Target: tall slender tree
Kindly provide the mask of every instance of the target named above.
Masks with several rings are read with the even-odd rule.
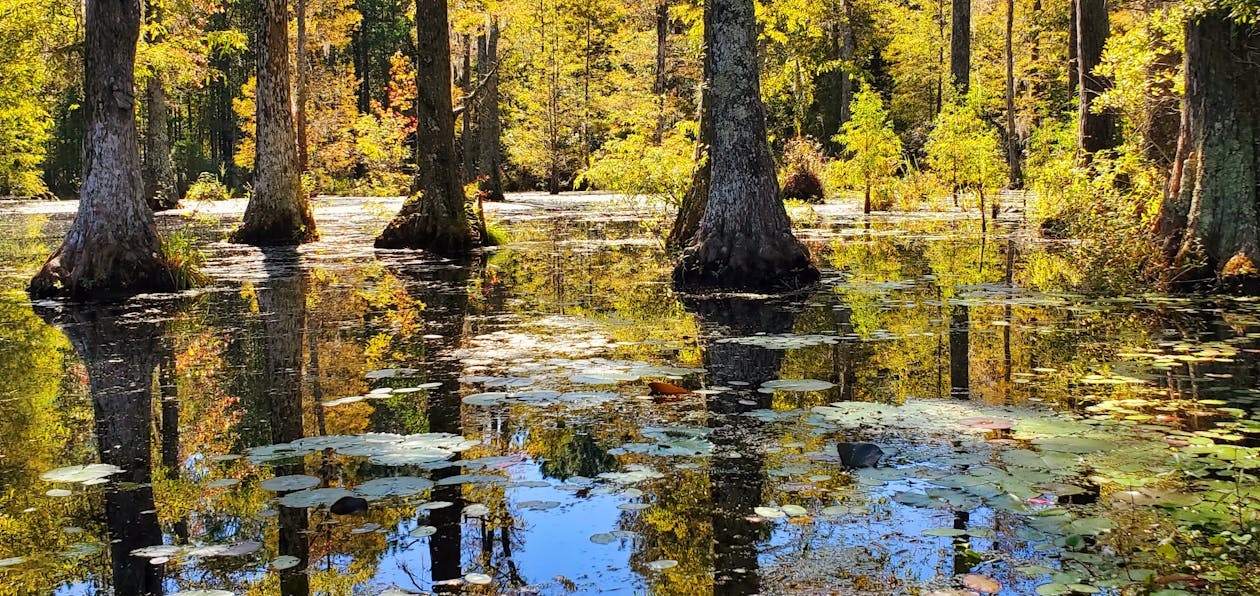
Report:
[[[674,281],[683,288],[742,288],[765,289],[803,286],[817,280],[818,272],[811,262],[806,247],[792,234],[790,221],[780,199],[778,184],[766,134],[765,111],[760,95],[759,68],[756,49],[757,29],[753,0],[713,0],[705,5],[706,23],[712,30],[708,48],[712,80],[710,112],[712,131],[710,156],[711,166],[707,206],[694,239],[681,256],[674,272]]]
[[[144,200],[135,112],[134,70],[141,12],[139,0],[93,0],[86,4],[84,53],[86,118],[80,200],[76,216],[60,247],[50,256],[27,288],[33,296],[127,294],[174,287],[174,281],[163,259],[153,215]]]
[[[1020,141],[1015,122],[1015,63],[1013,49],[1015,0],[1006,0],[1005,43],[1005,101],[1007,162],[1009,175],[1009,187],[1018,188],[1021,184],[1022,179],[1020,154]]]
[[[502,126],[499,105],[499,59],[498,48],[500,33],[498,18],[492,15],[488,19],[484,58],[478,62],[478,69],[481,77],[478,98],[478,142],[477,175],[480,189],[484,194],[486,200],[501,201],[504,197],[502,185],[502,151],[501,144]]]
[[[1102,59],[1103,50],[1110,33],[1107,0],[1074,0],[1076,9],[1077,43],[1077,61],[1079,124],[1078,132],[1080,149],[1087,154],[1116,147],[1119,143],[1119,127],[1116,115],[1107,110],[1097,111],[1093,104],[1099,96],[1113,86],[1107,77],[1095,72]]]
[[[442,254],[465,252],[477,243],[465,209],[465,199],[459,177],[459,164],[456,154],[454,136],[454,115],[452,109],[452,81],[447,4],[446,0],[416,0],[417,51],[417,104],[418,170],[412,191],[418,191],[405,202],[400,211],[375,241],[377,248],[408,248],[425,249]]]
[[[952,82],[958,90],[960,96],[964,96],[968,93],[971,65],[971,0],[952,0],[952,28],[950,61]]]
[[[1155,229],[1163,240],[1169,264],[1166,281],[1174,285],[1195,288],[1221,282],[1229,289],[1260,292],[1260,212],[1257,182],[1260,178],[1260,25],[1235,21],[1226,8],[1215,8],[1186,21],[1184,62],[1185,90],[1180,137],[1169,188]]]
[[[288,38],[288,0],[259,0],[256,102],[256,141],[255,178],[252,195],[247,206],[242,225],[233,235],[234,241],[257,245],[295,245],[314,240],[317,236],[315,223],[308,200],[301,184],[297,137],[290,91],[290,72]]]
[[[151,64],[145,86],[145,101],[146,123],[142,161],[142,176],[144,184],[144,196],[147,203],[155,212],[176,207],[180,198],[174,166],[171,157],[171,144],[167,129],[169,110],[166,93],[165,69],[157,64]],[[148,43],[159,44],[164,36],[163,8],[160,2],[147,0],[145,17],[149,25]]]

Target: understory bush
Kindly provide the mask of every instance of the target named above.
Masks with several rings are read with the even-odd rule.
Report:
[[[663,200],[673,205],[680,204],[689,186],[694,165],[694,147],[681,127],[665,135],[659,144],[654,144],[651,138],[641,134],[632,134],[624,138],[609,141],[594,154],[591,167],[579,175],[575,185],[581,186],[587,185],[621,194],[650,197]]]
[[[1077,157],[1074,124],[1050,122],[1034,132],[1028,144],[1027,182],[1035,197],[1030,206],[1029,219],[1046,237],[1078,239],[1069,249],[1082,268],[1081,285],[1084,289],[1123,290],[1145,280],[1158,262],[1156,244],[1150,232],[1160,206],[1165,176],[1153,165],[1143,158],[1139,149],[1132,145],[1125,145],[1113,151],[1096,153],[1087,165]]]
[[[825,157],[820,143],[808,137],[798,136],[785,142],[782,158],[782,165],[779,169],[781,176],[780,182],[783,200],[796,200],[813,203],[821,203],[825,197],[825,188],[821,177],[825,167]]]
[[[226,200],[232,197],[227,186],[223,184],[215,174],[208,172],[201,172],[195,182],[191,184],[185,195],[185,199],[196,202]]]

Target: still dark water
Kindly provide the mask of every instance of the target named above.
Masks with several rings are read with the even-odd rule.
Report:
[[[30,302],[21,289],[71,220],[72,204],[9,203],[0,211],[0,594],[389,594],[453,591],[476,593],[749,593],[964,594],[966,589],[1012,594],[1245,592],[1260,555],[1242,537],[1260,518],[1258,397],[1260,305],[1250,300],[1135,295],[1095,299],[1063,291],[1081,274],[1062,247],[1034,239],[1013,214],[982,232],[980,221],[957,213],[865,218],[829,205],[802,216],[803,236],[824,268],[822,284],[795,296],[679,296],[669,286],[670,260],[653,232],[660,219],[643,205],[604,196],[567,197],[518,196],[490,210],[512,241],[462,261],[371,248],[371,238],[398,203],[359,199],[321,200],[316,213],[324,240],[298,249],[260,250],[223,242],[244,204],[199,205],[158,218],[164,230],[186,229],[206,255],[207,287],[179,296],[145,296],[115,307]],[[886,453],[877,468],[845,469],[839,454],[856,441],[876,443]],[[367,499],[367,511],[333,515],[329,505],[349,495]],[[696,390],[680,397],[650,397],[652,380]]]

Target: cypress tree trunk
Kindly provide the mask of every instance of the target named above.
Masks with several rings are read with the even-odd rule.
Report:
[[[1230,290],[1260,292],[1260,277],[1256,269],[1260,239],[1260,213],[1257,206],[1260,154],[1260,29],[1235,22],[1223,11],[1213,11],[1186,22],[1185,95],[1183,102],[1181,135],[1169,187],[1155,230],[1163,240],[1169,267],[1165,273],[1165,282],[1183,289],[1195,289],[1216,284]]]
[[[653,134],[653,143],[660,145],[666,126],[666,118],[665,105],[667,81],[666,62],[668,46],[669,6],[669,0],[658,0],[655,17],[656,35],[656,54],[653,92],[657,97],[658,122]]]
[[[1079,49],[1078,36],[1078,26],[1077,24],[1078,12],[1076,0],[1071,0],[1069,8],[1069,19],[1067,36],[1068,40],[1068,51],[1067,72],[1068,94],[1069,98],[1075,95],[1079,81],[1078,53]]]
[[[472,69],[473,37],[466,33],[463,37],[464,46],[460,84],[464,93],[464,104],[461,113],[461,132],[460,136],[461,144],[462,163],[461,180],[466,183],[476,179],[476,158],[479,151],[479,143],[472,126],[473,104],[471,89],[475,81],[479,82],[480,77],[474,77]],[[486,48],[485,36],[478,36],[476,40],[477,48],[477,66],[479,73],[484,68]]]
[[[1110,89],[1112,85],[1110,80],[1093,72],[1101,62],[1103,50],[1110,33],[1107,0],[1075,0],[1077,13],[1076,17],[1078,50],[1077,57],[1079,84],[1079,125],[1078,132],[1080,148],[1087,154],[1116,147],[1119,143],[1119,127],[1115,115],[1109,112],[1095,113],[1092,106],[1099,95]]]
[[[180,197],[173,164],[171,158],[171,147],[167,131],[168,123],[168,108],[162,72],[158,70],[151,74],[146,84],[146,109],[147,115],[143,169],[144,193],[146,202],[153,211],[160,211],[174,208],[178,205]]]
[[[952,6],[951,71],[952,82],[958,90],[960,95],[966,95],[968,91],[971,62],[971,0],[953,0]]]
[[[467,218],[454,141],[454,117],[452,109],[450,49],[446,0],[416,0],[417,47],[417,98],[418,172],[414,185],[420,191],[405,202],[400,211],[374,242],[377,248],[403,248],[426,249],[442,254],[465,252],[477,243]]]
[[[710,12],[705,10],[703,28],[703,39],[704,51],[698,108],[698,133],[694,156],[695,165],[689,186],[681,202],[673,225],[667,238],[666,245],[671,249],[680,249],[685,247],[696,234],[707,207],[711,170],[709,158],[709,148],[713,137],[712,130],[712,119],[709,113],[711,102],[712,72],[711,66],[712,28]]]
[[[839,151],[844,148],[832,138],[850,118],[850,109],[853,92],[853,80],[850,74],[856,51],[856,38],[853,25],[852,5],[849,0],[842,0],[835,22],[828,27],[828,41],[830,57],[841,62],[843,66],[824,74],[819,81],[819,91],[817,95],[820,104],[821,137],[825,146],[834,151]]]
[[[296,42],[295,46],[296,84],[295,88],[296,98],[295,118],[299,172],[308,172],[308,163],[307,106],[309,99],[309,70],[307,46],[306,17],[306,0],[296,0]]]
[[[253,245],[295,245],[314,240],[317,236],[315,224],[307,198],[301,187],[297,137],[290,93],[290,68],[288,54],[288,19],[287,0],[259,0],[256,103],[256,152],[253,194],[247,206],[242,225],[233,235],[234,241]]]
[[[752,0],[714,0],[704,8],[711,13],[707,22],[712,25],[710,52],[712,79],[710,115],[713,128],[708,204],[693,243],[684,251],[674,272],[674,281],[683,288],[743,288],[760,289],[797,287],[817,281],[818,275],[803,244],[793,236],[787,214],[779,197],[778,184],[766,134],[764,107],[760,97],[759,68],[756,52],[757,28]]]
[[[1006,6],[1005,41],[1006,63],[1006,123],[1007,157],[1009,172],[1009,185],[1011,189],[1018,188],[1022,185],[1022,179],[1020,153],[1020,142],[1015,124],[1015,86],[1013,44],[1014,22],[1014,0],[1006,0]]]
[[[479,62],[483,80],[480,92],[478,119],[479,141],[477,167],[477,175],[480,180],[479,187],[486,201],[500,201],[504,199],[502,187],[502,176],[501,123],[499,105],[498,43],[500,32],[497,18],[491,17],[488,29],[484,59]]]
[[[130,294],[173,288],[174,281],[163,259],[152,212],[144,202],[135,112],[134,63],[140,23],[140,0],[95,0],[86,4],[84,53],[86,118],[81,192],[77,214],[60,247],[48,259],[27,288],[32,296],[41,297],[63,294],[72,296]]]
[[[175,173],[171,158],[171,149],[168,132],[168,108],[164,85],[164,71],[155,65],[146,83],[145,96],[146,125],[142,163],[142,177],[146,202],[155,212],[177,207],[180,197]],[[162,25],[162,7],[151,0],[145,4],[147,22],[153,25]],[[150,34],[150,43],[161,43],[161,27],[154,27],[154,32]]]

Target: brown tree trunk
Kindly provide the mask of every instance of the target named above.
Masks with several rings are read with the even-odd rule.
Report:
[[[966,95],[969,89],[969,80],[971,64],[971,0],[953,0],[952,4],[951,71],[952,82],[958,90],[960,95]]]
[[[152,65],[152,71],[146,82],[145,91],[146,126],[142,159],[142,176],[145,200],[153,211],[172,209],[178,205],[180,196],[171,157],[171,148],[168,132],[168,108],[165,90],[164,70],[157,65]],[[144,16],[147,22],[153,26],[149,38],[150,43],[156,44],[161,42],[162,7],[152,0],[148,0],[145,5],[146,12]]]
[[[446,0],[416,0],[417,50],[417,119],[419,140],[418,171],[414,186],[420,191],[408,199],[399,212],[375,241],[376,247],[425,249],[442,254],[466,252],[478,242],[469,223],[465,208],[465,199],[459,179],[454,139],[454,117],[452,109],[450,49]]]
[[[1143,152],[1147,159],[1158,166],[1162,171],[1170,170],[1175,159],[1180,130],[1180,106],[1171,81],[1163,81],[1165,73],[1174,71],[1182,58],[1179,52],[1170,50],[1156,53],[1156,60],[1149,66],[1148,80],[1161,80],[1154,92],[1146,94],[1145,105],[1145,116],[1142,123]],[[1148,33],[1161,39],[1161,44],[1166,48],[1173,42],[1164,38],[1157,28],[1148,24]]]
[[[253,194],[247,206],[242,225],[233,235],[234,241],[253,245],[293,245],[315,240],[317,233],[309,202],[301,186],[297,138],[290,92],[290,68],[288,56],[288,19],[287,0],[259,0],[256,102],[256,152]]]
[[[84,55],[85,77],[85,129],[82,183],[77,214],[60,247],[49,258],[29,284],[28,292],[38,297],[66,294],[71,296],[129,294],[173,288],[175,282],[163,259],[152,212],[144,201],[135,113],[134,64],[140,21],[139,0],[101,0],[86,4]]]
[[[653,134],[653,143],[660,145],[666,126],[666,113],[665,106],[667,82],[666,61],[668,49],[669,7],[669,0],[658,0],[655,19],[656,33],[656,55],[653,92],[657,98],[657,109],[658,113],[657,124]]]
[[[1101,62],[1103,50],[1110,33],[1107,0],[1075,0],[1078,48],[1077,56],[1079,85],[1079,125],[1078,132],[1080,148],[1087,154],[1116,147],[1119,142],[1119,128],[1116,116],[1108,111],[1096,113],[1092,106],[1097,97],[1112,87],[1110,80],[1093,72]]]
[[[146,202],[154,212],[175,208],[178,204],[180,198],[173,164],[171,158],[171,147],[167,133],[168,119],[168,109],[163,78],[161,70],[154,70],[146,83],[146,108],[147,116],[142,178],[144,182]]]
[[[296,104],[295,115],[298,163],[300,172],[308,172],[309,162],[308,158],[307,111],[307,105],[309,101],[309,72],[310,68],[308,62],[306,20],[307,15],[306,0],[296,0],[296,46],[295,53],[296,75]]]
[[[711,61],[712,33],[711,14],[705,10],[703,28],[704,53],[698,105],[698,133],[694,156],[695,164],[689,186],[681,202],[666,243],[670,249],[683,249],[694,237],[707,208],[711,170],[709,158],[709,148],[713,137],[712,130],[712,119],[710,115],[712,76]]]
[[[1235,22],[1224,12],[1213,11],[1186,22],[1185,95],[1183,102],[1181,137],[1166,197],[1155,230],[1163,240],[1169,266],[1165,273],[1165,282],[1183,289],[1197,289],[1217,283],[1226,289],[1260,292],[1260,276],[1256,269],[1260,239],[1260,213],[1257,206],[1260,172],[1260,65],[1260,29]]]
[[[461,130],[460,139],[461,143],[462,163],[461,180],[465,183],[473,181],[476,177],[475,161],[480,147],[472,126],[473,103],[471,90],[474,82],[481,77],[474,77],[472,70],[473,37],[466,33],[463,37],[464,47],[460,83],[465,97],[464,104],[461,114]],[[476,40],[478,73],[483,70],[486,58],[486,41],[485,36],[478,36]]]
[[[1079,49],[1078,36],[1079,29],[1077,24],[1078,12],[1075,0],[1070,0],[1069,11],[1069,19],[1067,36],[1068,40],[1068,51],[1067,74],[1068,98],[1075,96],[1079,80],[1078,53]]]
[[[499,105],[498,43],[500,31],[497,17],[491,17],[488,29],[484,61],[478,61],[483,80],[478,102],[479,109],[478,116],[479,139],[477,173],[480,182],[479,187],[485,201],[500,201],[504,199],[502,187],[502,174],[501,123]]]
[[[756,50],[757,28],[752,0],[713,0],[704,9],[710,13],[707,23],[712,25],[710,52],[712,80],[710,114],[713,130],[708,204],[693,242],[683,253],[674,272],[674,281],[683,288],[747,288],[758,289],[798,287],[817,281],[818,275],[803,244],[793,236],[790,222],[779,196],[779,188],[767,138],[764,109],[760,95],[759,72]]]
[[[1013,189],[1021,186],[1022,182],[1020,141],[1015,122],[1015,83],[1013,45],[1014,23],[1014,13],[1015,5],[1014,0],[1006,0],[1005,46],[1006,58],[1006,102],[1007,154],[1009,173],[1009,187]]]
[[[828,41],[830,58],[840,61],[841,66],[824,74],[819,83],[820,118],[822,127],[821,134],[824,145],[834,151],[839,151],[843,149],[833,138],[850,118],[850,113],[853,91],[853,79],[850,73],[853,68],[856,49],[856,38],[853,26],[852,4],[850,0],[842,0],[835,22],[828,27]]]

